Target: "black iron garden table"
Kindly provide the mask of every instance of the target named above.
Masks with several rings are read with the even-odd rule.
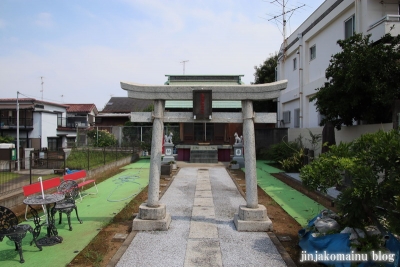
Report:
[[[42,205],[46,207],[45,211],[46,219],[45,223],[40,223],[40,216],[34,216],[35,229],[34,230],[34,236],[37,237],[40,233],[41,227],[46,224],[47,226],[47,235],[42,238],[37,240],[37,243],[41,246],[51,246],[62,242],[63,238],[59,236],[53,219],[50,213],[51,210],[50,205],[62,200],[66,197],[62,194],[56,194],[50,194],[38,195],[28,198],[24,199],[23,203],[27,205],[34,210],[34,208],[30,205]],[[37,214],[37,212],[34,213]]]

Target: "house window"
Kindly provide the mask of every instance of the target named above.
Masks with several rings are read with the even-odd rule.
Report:
[[[58,113],[57,116],[57,126],[60,127],[65,127],[65,123],[62,122],[64,121],[62,117],[62,113]]]
[[[59,138],[50,138],[49,136],[48,141],[48,150],[51,151],[57,151],[59,147]]]
[[[296,109],[294,109],[294,128],[299,128],[300,126],[300,109],[298,108]]]
[[[346,39],[347,39],[353,36],[355,32],[355,19],[354,15],[348,19],[344,22],[345,38]]]
[[[283,122],[284,124],[289,123],[290,123],[290,118],[291,116],[290,111],[284,111],[283,114]]]
[[[313,45],[310,49],[310,61],[316,58],[316,45]]]
[[[296,70],[297,68],[297,58],[294,58],[293,61],[293,70]]]

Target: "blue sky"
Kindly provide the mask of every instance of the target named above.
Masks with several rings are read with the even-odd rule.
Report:
[[[188,60],[185,66],[185,74],[244,74],[244,83],[249,84],[254,80],[254,66],[259,65],[272,54],[278,51],[283,40],[281,24],[267,20],[282,12],[282,7],[272,0],[94,0],[0,0],[0,86],[1,98],[16,98],[18,90],[24,96],[42,99],[41,77],[43,77],[43,100],[60,103],[95,103],[100,111],[112,96],[127,96],[127,92],[120,88],[120,80],[145,84],[163,84],[166,80],[165,74],[183,74],[183,66],[180,62]],[[287,10],[306,4],[295,12],[288,20],[287,35],[294,31],[324,0],[285,0]]]

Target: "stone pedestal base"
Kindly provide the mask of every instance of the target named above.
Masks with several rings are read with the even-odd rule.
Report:
[[[162,163],[168,163],[172,161],[176,161],[175,160],[174,156],[164,156],[162,160]]]
[[[166,143],[164,144],[165,154],[162,161],[164,163],[169,163],[171,161],[175,161],[175,159],[173,155],[173,152],[174,144],[170,143]]]
[[[266,208],[262,205],[258,205],[258,208],[248,208],[243,205],[239,207],[239,213],[234,215],[234,221],[237,231],[252,232],[271,231],[273,230],[272,221],[268,218]]]
[[[237,161],[238,165],[239,163],[240,168],[244,168],[245,166],[245,161],[243,153],[243,145],[242,143],[238,143],[233,145],[234,153],[234,155],[232,159],[233,160]]]
[[[237,161],[237,165],[238,164],[240,168],[244,168],[245,166],[245,159],[242,157],[234,157],[231,159]]]
[[[137,217],[133,221],[132,230],[139,231],[167,231],[171,222],[171,218],[170,214],[166,213],[166,208],[165,204],[161,204],[157,207],[148,207],[146,203],[142,203],[139,208],[139,212]]]

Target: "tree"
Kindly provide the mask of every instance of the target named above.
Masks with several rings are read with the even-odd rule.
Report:
[[[257,84],[270,83],[275,81],[275,71],[277,64],[278,58],[278,54],[276,53],[274,54],[270,54],[270,56],[265,60],[263,64],[261,64],[257,67],[258,66],[254,66],[255,72],[254,74],[255,80],[253,84]]]
[[[91,144],[95,147],[104,147],[113,146],[115,145],[117,141],[114,135],[105,130],[100,130],[94,129],[87,132],[87,135],[91,141]]]
[[[326,71],[326,79],[328,80],[323,87],[315,89],[318,91],[314,96],[310,98],[310,102],[316,100],[316,107],[319,112],[325,116],[320,125],[323,125],[330,120],[338,130],[342,124],[347,125],[352,125],[354,121],[364,121],[368,123],[377,123],[390,122],[392,118],[391,114],[393,109],[393,100],[398,99],[400,95],[400,66],[399,62],[400,56],[400,36],[393,37],[388,34],[377,42],[372,42],[369,35],[357,34],[345,40],[340,40],[337,42],[342,49],[342,51],[332,56],[330,63]]]
[[[7,136],[0,136],[0,143],[12,143],[15,139],[13,137],[9,136],[5,135]]]
[[[254,75],[255,79],[253,84],[259,84],[275,82],[276,69],[278,58],[278,53],[270,54],[270,55],[263,63],[258,66],[254,66],[255,71]],[[277,112],[277,103],[270,100],[265,100],[263,101],[253,101],[253,107],[255,112]]]
[[[366,134],[350,143],[342,143],[332,146],[329,151],[323,154],[310,164],[303,167],[300,172],[302,183],[309,188],[326,192],[329,187],[341,185],[346,187],[338,197],[338,208],[343,217],[343,222],[348,226],[362,228],[370,224],[382,225],[387,229],[396,234],[400,234],[400,193],[400,132],[396,128],[388,132],[380,131],[376,133]],[[345,177],[350,177],[351,182],[344,186],[343,182]]]

